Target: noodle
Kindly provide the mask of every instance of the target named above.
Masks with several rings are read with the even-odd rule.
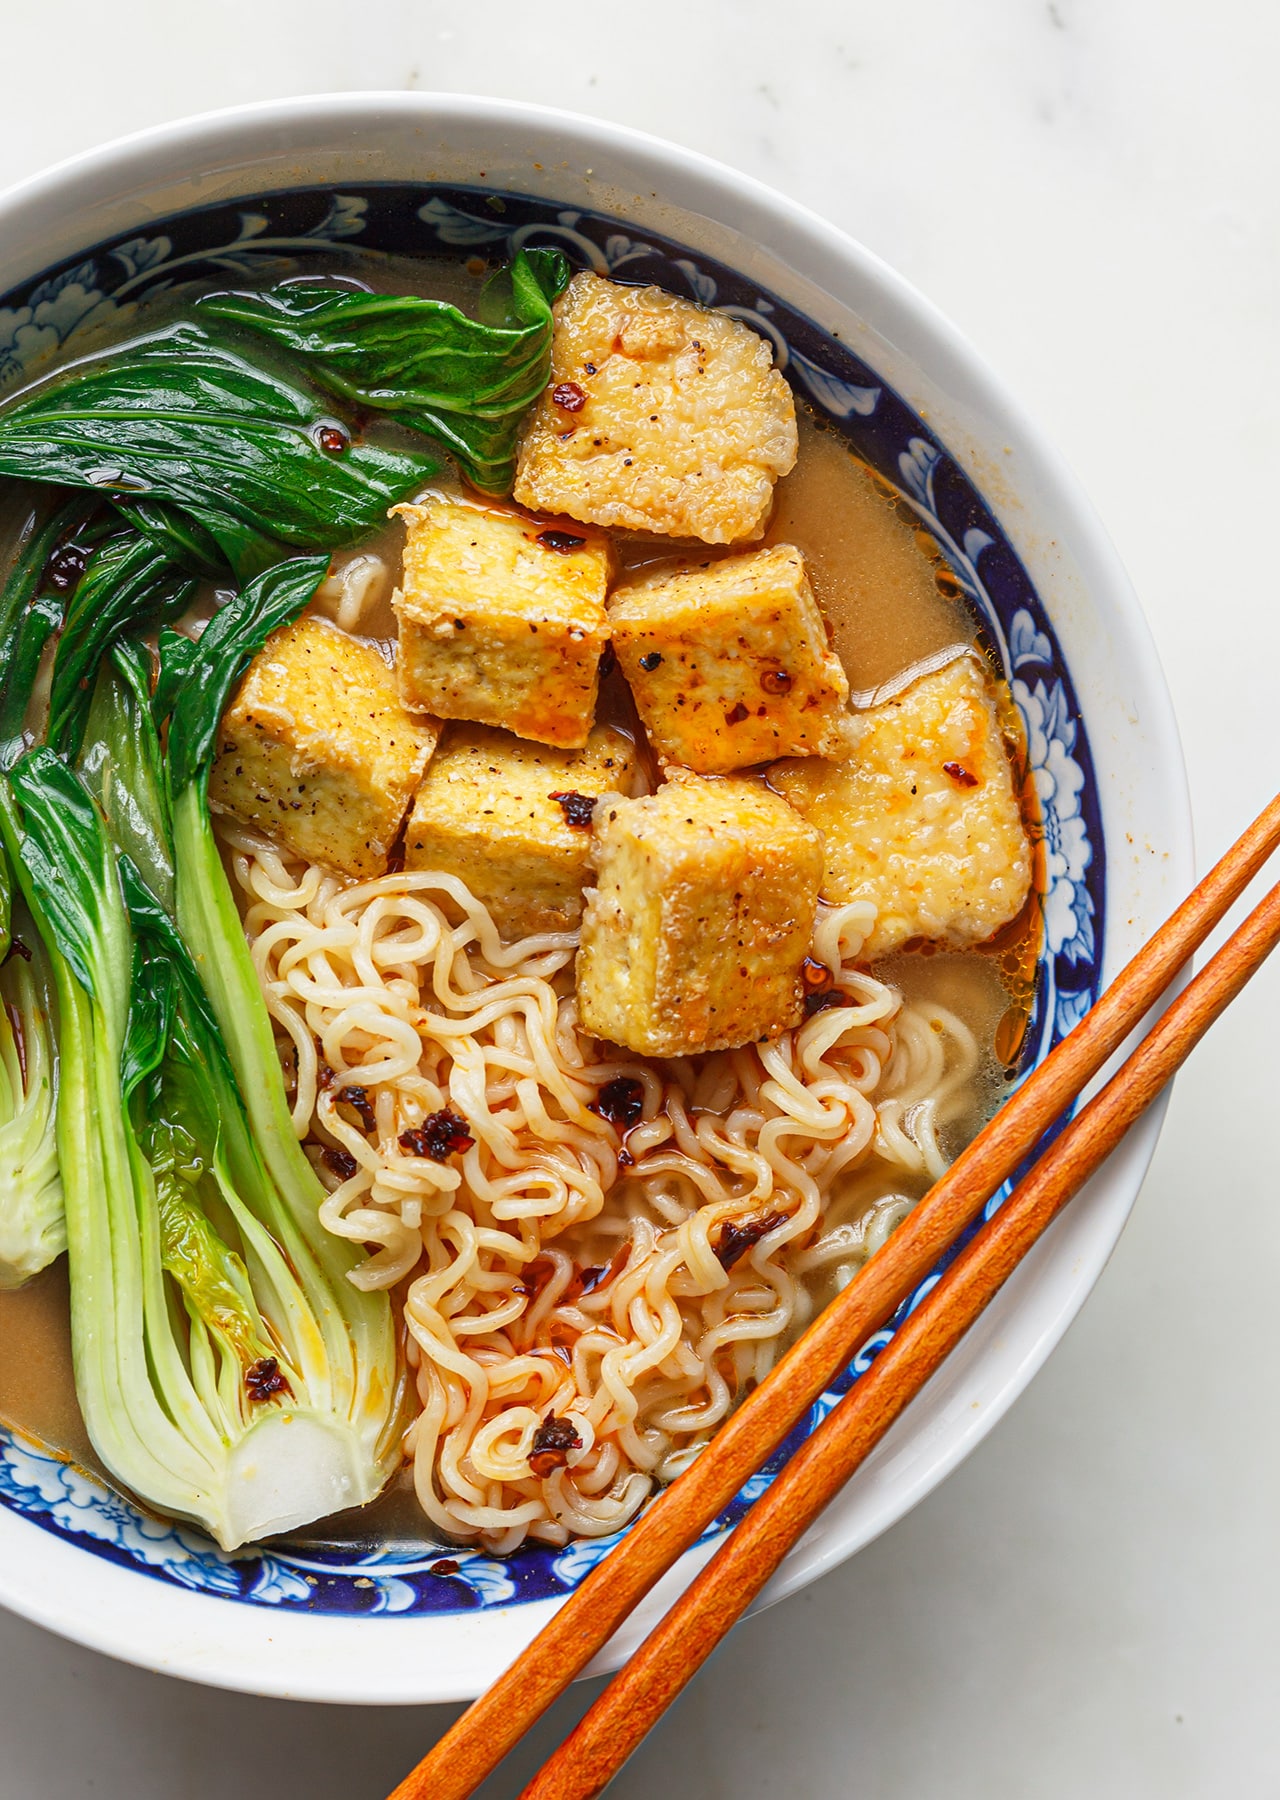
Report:
[[[353,1278],[368,1288],[405,1284],[406,1347],[421,1408],[405,1436],[419,1502],[431,1524],[454,1539],[507,1553],[529,1536],[551,1544],[616,1531],[700,1450],[746,1388],[762,1379],[813,1310],[819,1285],[846,1283],[947,1163],[940,1139],[965,1109],[979,1054],[975,1037],[948,1008],[905,1000],[855,961],[876,916],[867,903],[820,909],[813,950],[848,996],[776,1040],[694,1060],[612,1060],[578,1028],[571,982],[577,934],[551,934],[504,945],[486,909],[452,876],[404,871],[357,883],[289,858],[245,829],[222,821],[254,958],[273,1017],[296,1062],[293,1121],[331,1191],[320,1212],[326,1228],[373,1251]],[[470,1147],[439,1162],[401,1141],[443,1108],[465,1118]],[[603,1088],[630,1082],[639,1117],[623,1137],[604,1115]],[[540,1454],[539,1431],[564,1420],[569,1448]]]

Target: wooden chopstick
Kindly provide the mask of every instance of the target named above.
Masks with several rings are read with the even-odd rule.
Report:
[[[835,1298],[721,1428],[710,1446],[638,1519],[617,1546],[584,1580],[515,1661],[466,1712],[396,1789],[389,1800],[465,1800],[596,1654],[649,1590],[710,1525],[874,1331],[882,1326],[1054,1122],[1064,1113],[1151,1007],[1280,843],[1280,798],[1276,797],[1107,989],[1093,1009],[997,1113],[846,1289]]]
[[[1063,1207],[1103,1163],[1207,1031],[1280,941],[1280,891],[1277,885],[1177,999],[1099,1095],[1084,1108],[988,1222],[980,1229],[863,1375],[792,1457],[767,1490],[522,1793],[519,1800],[592,1800],[612,1778],[776,1571],[780,1563],[944,1361]]]

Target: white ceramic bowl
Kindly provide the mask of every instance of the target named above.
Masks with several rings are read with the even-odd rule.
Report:
[[[1040,788],[1057,823],[1050,834],[1058,939],[1079,957],[1059,963],[1109,978],[1172,907],[1191,879],[1190,831],[1179,741],[1156,655],[1132,591],[1101,526],[1063,463],[950,325],[891,270],[829,225],[747,178],[683,150],[599,121],[490,100],[396,93],[313,98],[245,108],[146,132],[63,164],[0,198],[0,296],[0,358],[39,347],[89,308],[100,255],[138,282],[159,256],[157,234],[170,216],[286,189],[368,190],[385,183],[473,189],[469,204],[432,215],[439,238],[455,243],[499,237],[502,214],[478,189],[535,197],[551,235],[590,249],[598,266],[641,265],[651,238],[698,288],[698,269],[719,264],[764,299],[750,314],[762,330],[792,309],[819,328],[808,362],[793,342],[791,372],[811,398],[823,390],[837,416],[905,401],[947,453],[940,460],[919,436],[900,460],[902,481],[932,518],[932,460],[963,473],[981,494],[1038,595],[1070,680],[1055,685],[1028,612],[1010,647],[1010,674],[1024,668],[1023,702],[1040,737]],[[296,1603],[304,1584],[295,1565],[260,1583],[255,1603],[220,1597],[187,1538],[120,1517],[95,1489],[10,1442],[0,1481],[0,1601],[51,1629],[134,1663],[227,1687],[316,1700],[399,1704],[471,1697],[514,1657],[555,1606],[553,1598],[487,1605],[481,1575],[466,1592],[473,1609],[433,1614],[399,1610],[394,1577],[361,1581],[384,1610],[336,1616]],[[764,1601],[792,1592],[873,1539],[930,1491],[980,1440],[1035,1374],[1084,1301],[1119,1235],[1153,1148],[1159,1118],[1151,1116],[1039,1247],[959,1351],[786,1564]],[[1105,891],[1096,891],[1101,964],[1089,964],[1082,841],[1092,832],[1095,877],[1102,867],[1098,817],[1085,821],[1071,787],[1087,736],[1105,846]],[[599,1668],[614,1667],[639,1641],[667,1600],[712,1551],[701,1544],[616,1637]],[[836,384],[811,353],[822,332],[854,351],[878,385]],[[359,202],[327,218],[333,236],[359,234]],[[1064,698],[1073,683],[1084,730],[1075,753]],[[245,228],[250,262],[272,236],[266,218]],[[616,219],[617,236],[582,237],[586,215]],[[985,543],[957,531],[958,549],[980,564]],[[65,273],[35,295],[19,291],[46,270]],[[1062,1022],[1089,996],[1079,973]]]

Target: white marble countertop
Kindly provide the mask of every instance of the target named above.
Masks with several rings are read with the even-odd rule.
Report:
[[[1280,157],[1280,14],[1256,0],[982,0],[887,6],[867,0],[672,0],[446,5],[439,0],[224,0],[200,11],[165,0],[49,0],[5,12],[0,184],[104,138],[191,111],[277,95],[352,88],[445,88],[556,103],[650,129],[738,165],[831,217],[901,269],[957,321],[1067,452],[1116,539],[1151,619],[1183,726],[1202,862],[1219,853],[1274,789],[1280,609],[1265,527],[1280,479],[1280,251],[1275,194]],[[1256,981],[1179,1082],[1159,1152],[1130,1229],[1079,1322],[1028,1393],[967,1464],[897,1529],[820,1584],[741,1628],[610,1792],[684,1800],[844,1800],[1203,1800],[1280,1792],[1274,1694],[1280,1671],[1280,1455],[1274,1423],[1280,1352],[1280,1211],[1269,1151],[1280,966]],[[0,1800],[379,1800],[457,1709],[328,1709],[223,1696],[115,1665],[0,1614]],[[519,1765],[527,1773],[595,1692],[575,1689]],[[484,1800],[518,1792],[511,1768]]]

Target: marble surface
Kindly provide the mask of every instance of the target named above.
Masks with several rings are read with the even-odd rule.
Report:
[[[1280,126],[1274,93],[1280,14],[1256,0],[976,0],[968,6],[813,0],[785,9],[752,0],[563,0],[546,10],[504,0],[474,10],[419,0],[222,0],[203,17],[168,0],[50,0],[6,13],[0,183],[109,136],[187,112],[287,93],[355,88],[444,88],[558,103],[675,137],[745,169],[832,217],[901,269],[957,321],[1058,441],[1085,481],[1134,577],[1155,631],[1184,731],[1202,861],[1218,854],[1272,792],[1280,619],[1264,525],[1280,478],[1280,253],[1274,197]],[[820,1584],[741,1628],[610,1792],[675,1800],[843,1800],[1203,1800],[1280,1792],[1273,1695],[1280,1670],[1280,1453],[1273,1425],[1280,1354],[1280,1211],[1270,1156],[1280,966],[1255,983],[1180,1080],[1158,1155],[1131,1226],[1083,1316],[1031,1390],[967,1464],[897,1529]],[[218,1695],[118,1666],[0,1615],[0,1800],[378,1799],[453,1716],[455,1709],[329,1710]],[[595,1691],[577,1688],[483,1798],[508,1797]]]

